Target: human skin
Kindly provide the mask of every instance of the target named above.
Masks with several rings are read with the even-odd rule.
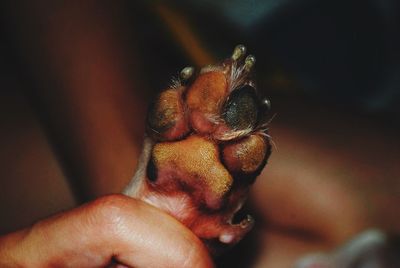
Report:
[[[130,178],[135,162],[135,155],[140,148],[144,118],[135,115],[144,113],[143,95],[132,89],[140,88],[140,83],[134,78],[135,71],[129,71],[124,56],[127,50],[114,22],[121,20],[103,4],[67,5],[55,11],[49,2],[43,1],[18,8],[10,4],[10,22],[17,24],[16,35],[29,65],[34,66],[34,75],[41,81],[63,81],[64,87],[43,87],[35,93],[40,109],[54,111],[46,114],[51,116],[42,119],[54,139],[53,144],[71,173],[72,185],[79,200],[93,199],[108,193],[119,192]],[[36,223],[31,227],[2,237],[0,244],[1,267],[14,266],[44,267],[48,266],[99,267],[109,265],[112,258],[118,263],[136,267],[211,267],[212,263],[200,240],[178,221],[157,209],[131,198],[114,195],[95,200],[83,206]],[[69,136],[65,144],[55,137],[60,134]],[[23,29],[28,25],[34,35],[27,35]],[[29,14],[24,17],[25,8],[30,9]],[[99,12],[92,12],[96,5]],[[43,22],[44,28],[36,27]],[[26,20],[17,20],[21,15]],[[83,72],[84,76],[76,75]],[[40,54],[41,59],[35,58]]]
[[[278,114],[272,123],[271,134],[277,145],[266,171],[257,180],[251,196],[259,216],[256,220],[257,236],[260,241],[258,257],[259,267],[286,267],[302,254],[338,245],[365,227],[375,225],[387,228],[400,225],[397,218],[390,219],[387,215],[398,215],[398,209],[392,205],[398,203],[398,193],[388,195],[387,190],[396,189],[398,174],[398,140],[396,135],[389,140],[380,127],[345,112],[339,114],[336,110],[329,116],[326,107],[317,107],[311,102],[296,97],[291,103],[273,99],[274,109]],[[72,155],[69,170],[80,171],[79,181],[85,186],[83,199],[121,190],[129,180],[140,148],[140,141],[131,137],[141,137],[144,125],[139,112],[129,112],[132,107],[143,107],[144,100],[137,93],[145,90],[139,86],[140,81],[132,78],[140,72],[139,68],[129,73],[129,79],[124,65],[125,61],[118,56],[129,52],[121,48],[118,36],[109,34],[115,27],[113,19],[101,19],[103,24],[92,23],[101,20],[92,11],[106,9],[92,3],[85,6],[60,8],[48,22],[45,8],[29,9],[29,13],[21,23],[21,29],[31,28],[25,26],[36,20],[43,20],[45,34],[35,32],[24,44],[25,48],[40,43],[43,47],[37,46],[35,51],[40,57],[32,60],[35,68],[40,64],[57,73],[60,84],[69,85],[64,88],[50,87],[48,91],[36,92],[51,105],[42,108],[54,117],[48,123],[58,127],[58,132],[69,136],[62,146],[70,150],[71,154],[60,152],[61,156]],[[57,88],[63,103],[54,103],[51,94]],[[76,79],[74,71],[91,74]],[[106,87],[106,81],[113,81],[113,87]],[[62,39],[65,33],[70,37],[66,43]],[[327,199],[335,202],[321,202],[321,196]],[[46,77],[38,78],[45,81],[49,74],[45,71]],[[91,47],[85,40],[97,45]],[[78,50],[86,56],[81,58]],[[101,15],[112,13],[108,10]],[[337,170],[345,171],[338,175]],[[45,53],[47,61],[42,60]],[[386,167],[383,174],[381,166]],[[99,63],[94,59],[103,59]],[[119,99],[126,100],[122,104]]]
[[[0,267],[107,267],[111,266],[126,267],[212,267],[213,264],[204,246],[196,236],[172,217],[145,203],[122,195],[108,195],[69,211],[64,212],[39,222],[28,228],[7,235],[0,238]]]

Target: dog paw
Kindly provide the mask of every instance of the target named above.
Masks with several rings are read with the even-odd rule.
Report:
[[[246,57],[246,48],[240,44],[235,49],[231,57],[216,65],[207,66],[196,72],[194,68],[188,66],[182,70],[179,78],[174,80],[170,87],[161,92],[149,109],[147,120],[145,145],[137,171],[133,179],[124,192],[129,195],[146,201],[164,210],[175,217],[191,229],[200,238],[207,242],[216,240],[223,244],[232,245],[239,241],[253,226],[253,219],[249,215],[234,223],[234,217],[243,205],[249,188],[264,167],[271,152],[270,138],[267,132],[270,104],[268,100],[259,98],[252,76],[255,59],[251,54]]]

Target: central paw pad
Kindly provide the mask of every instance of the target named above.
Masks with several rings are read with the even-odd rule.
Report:
[[[204,240],[218,239],[221,243],[232,244],[240,240],[245,233],[249,231],[252,225],[252,219],[248,216],[237,224],[232,223],[234,215],[243,205],[248,189],[265,165],[271,151],[270,141],[267,132],[269,101],[259,98],[252,76],[252,69],[256,59],[250,55],[245,58],[245,48],[239,45],[235,49],[232,56],[219,64],[204,67],[197,74],[191,66],[183,69],[179,79],[174,80],[172,86],[161,92],[150,108],[147,119],[147,135],[151,141],[145,161],[146,168],[144,184],[136,196],[153,204],[167,211],[185,224]]]

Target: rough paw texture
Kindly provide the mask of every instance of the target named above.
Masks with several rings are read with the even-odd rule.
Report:
[[[140,162],[134,177],[124,191],[125,194],[141,199],[162,209],[175,217],[188,227],[209,246],[210,251],[215,253],[217,247],[236,244],[253,226],[253,219],[248,215],[242,219],[233,220],[235,215],[243,205],[249,188],[264,167],[271,152],[266,120],[268,109],[264,106],[268,102],[259,98],[252,76],[252,66],[244,55],[235,51],[233,56],[219,64],[205,67],[188,79],[182,81],[176,78],[173,85],[161,92],[154,101],[148,112],[145,143]]]

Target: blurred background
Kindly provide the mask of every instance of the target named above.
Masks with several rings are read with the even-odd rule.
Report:
[[[221,267],[289,267],[297,258],[309,252],[332,249],[366,228],[377,227],[395,233],[400,231],[399,207],[400,193],[400,123],[400,3],[395,0],[303,0],[195,1],[22,1],[2,1],[0,13],[0,235],[28,225],[40,219],[105,194],[120,192],[132,176],[141,147],[146,107],[156,93],[166,87],[182,68],[189,65],[199,67],[217,62],[229,56],[236,44],[244,44],[256,58],[256,79],[260,93],[271,100],[274,117],[269,129],[275,144],[269,164],[254,186],[251,199],[251,208],[257,216],[257,227],[245,241],[219,260]]]

